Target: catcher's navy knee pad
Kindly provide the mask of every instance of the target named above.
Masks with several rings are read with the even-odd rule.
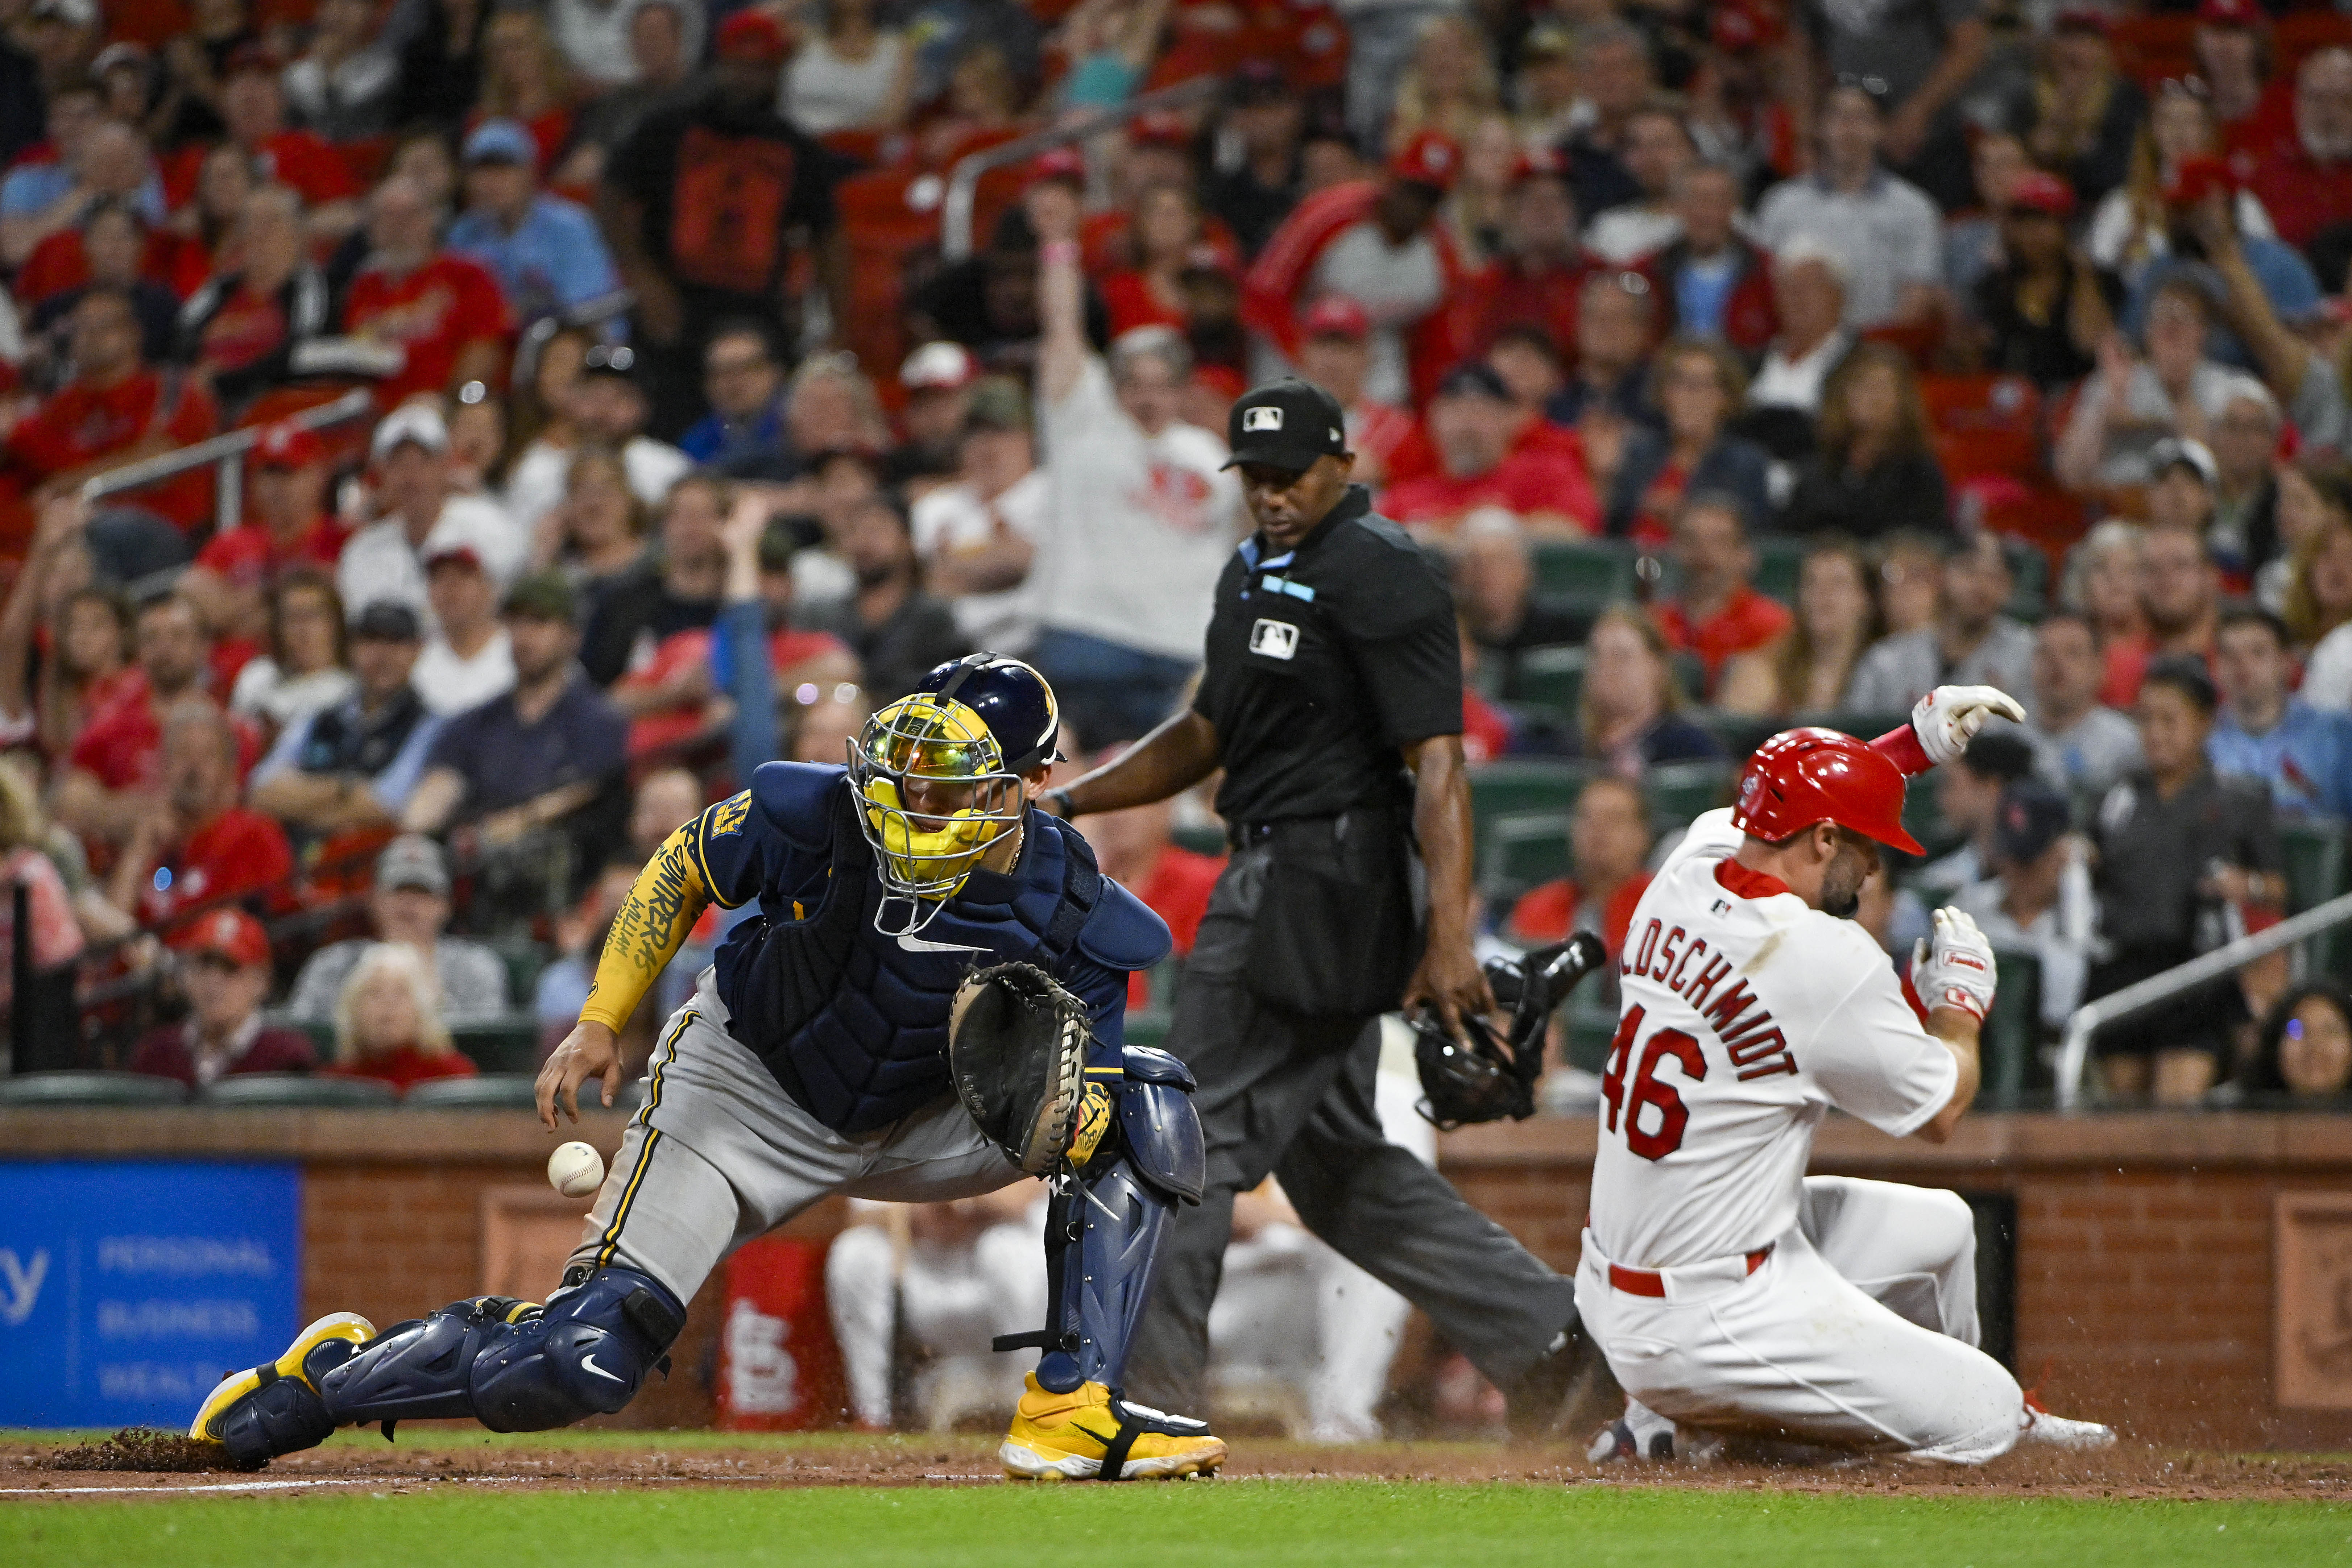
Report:
[[[1123,1051],[1124,1081],[1120,1090],[1120,1122],[1123,1139],[1138,1170],[1172,1197],[1198,1203],[1205,1184],[1205,1151],[1202,1129],[1190,1096],[1197,1083],[1186,1065],[1172,1054],[1152,1048],[1128,1046]]]
[[[397,1325],[317,1379],[327,1417],[336,1426],[435,1417],[473,1417],[493,1431],[534,1431],[566,1426],[593,1415],[616,1412],[627,1404],[683,1326],[685,1310],[664,1286],[635,1270],[607,1268],[539,1309],[504,1298],[478,1298],[445,1308],[423,1320]]]

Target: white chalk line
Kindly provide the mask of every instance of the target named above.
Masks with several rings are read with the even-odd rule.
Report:
[[[0,1489],[0,1495],[52,1496],[69,1494],[242,1492],[299,1489],[327,1486],[385,1485],[380,1478],[321,1478],[302,1479],[282,1479],[176,1486],[84,1486]]]

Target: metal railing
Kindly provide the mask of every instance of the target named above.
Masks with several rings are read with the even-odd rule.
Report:
[[[2346,894],[2164,972],[2079,1007],[2069,1018],[2063,1035],[2057,1071],[2058,1100],[2061,1110],[2079,1109],[2092,1036],[2101,1027],[2143,1011],[2229,974],[2271,954],[2352,920],[2352,894]]]
[[[1087,141],[1116,129],[1138,116],[1161,110],[1182,108],[1223,91],[1223,78],[1206,75],[1128,100],[1124,104],[1010,141],[960,159],[950,172],[941,205],[941,246],[944,258],[951,263],[969,259],[973,248],[973,217],[979,182],[988,172],[1025,162],[1048,151]]]
[[[89,502],[155,484],[206,465],[216,465],[215,528],[223,532],[237,526],[242,517],[242,459],[264,437],[266,426],[237,430],[98,474],[84,483],[79,495]],[[370,415],[375,410],[375,394],[365,389],[356,389],[333,401],[290,415],[276,423],[303,430],[315,430]]]

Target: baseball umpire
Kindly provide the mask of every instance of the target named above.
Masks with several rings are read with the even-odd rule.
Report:
[[[558,1289],[544,1305],[488,1297],[463,1301],[381,1333],[353,1313],[320,1318],[274,1364],[228,1376],[205,1401],[191,1430],[247,1467],[317,1444],[339,1426],[470,1416],[494,1430],[542,1430],[621,1409],[669,1352],[695,1291],[727,1252],[835,1192],[902,1202],[967,1197],[1035,1174],[1054,1180],[1045,1239],[1051,1321],[1013,1343],[1044,1349],[999,1456],[1015,1479],[1172,1477],[1214,1470],[1226,1452],[1202,1424],[1127,1403],[1121,1374],[1171,1211],[1201,1195],[1202,1146],[1187,1071],[1173,1056],[1122,1044],[1128,976],[1166,955],[1171,936],[1157,916],[1099,871],[1083,838],[1033,807],[1055,755],[1059,725],[1051,688],[1029,665],[982,653],[940,666],[869,721],[844,767],[769,762],[747,790],[709,808],[670,836],[638,878],[608,938],[582,1020],[540,1073],[539,1113],[550,1129],[593,1078],[609,1103],[622,1079],[614,1036],[709,905],[759,902],[760,916],[739,923],[660,1039],[643,1110],[634,1118]]]
[[[1352,484],[1341,409],[1320,387],[1291,378],[1251,391],[1231,411],[1229,440],[1255,528],[1221,574],[1194,703],[1108,765],[1045,795],[1046,808],[1072,818],[1156,801],[1224,769],[1216,801],[1234,852],[1201,923],[1166,1046],[1192,1068],[1208,1148],[1207,1195],[1178,1216],[1134,1354],[1132,1385],[1168,1408],[1202,1407],[1207,1333],[1235,1196],[1274,1172],[1309,1229],[1413,1302],[1512,1402],[1516,1427],[1549,1420],[1586,1353],[1570,1287],[1407,1151],[1383,1141],[1373,1105],[1381,1013],[1425,1005],[1451,1028],[1496,1004],[1472,949],[1472,845],[1456,622],[1447,584],[1396,525],[1371,513],[1367,489]]]

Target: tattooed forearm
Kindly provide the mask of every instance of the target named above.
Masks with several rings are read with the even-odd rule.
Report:
[[[583,1018],[621,1028],[656,977],[683,944],[711,898],[688,848],[696,824],[691,822],[670,836],[641,873],[614,922],[602,954]]]

